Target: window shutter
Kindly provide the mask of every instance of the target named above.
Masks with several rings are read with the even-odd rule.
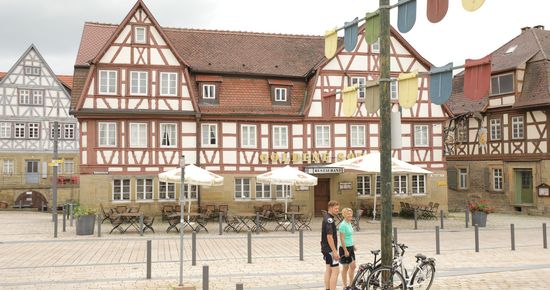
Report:
[[[483,173],[484,183],[484,187],[485,191],[490,191],[491,189],[491,179],[490,181],[491,176],[489,168],[486,168],[485,166]]]
[[[457,169],[453,167],[449,167],[447,170],[447,178],[448,188],[455,190],[457,190]]]

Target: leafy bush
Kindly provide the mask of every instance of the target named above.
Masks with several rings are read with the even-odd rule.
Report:
[[[76,205],[74,209],[74,216],[76,217],[90,215],[95,215],[97,212],[97,210],[93,208],[89,208],[80,206],[81,205]]]
[[[495,207],[491,206],[488,200],[474,200],[472,201],[468,201],[468,205],[469,209],[471,212],[478,211],[488,213],[486,214],[492,213],[495,211]]]

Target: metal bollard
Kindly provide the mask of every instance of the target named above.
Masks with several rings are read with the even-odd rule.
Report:
[[[397,244],[398,241],[397,236],[397,227],[394,227],[393,230],[393,239],[396,244]]]
[[[469,226],[469,216],[470,218],[469,208],[470,207],[466,206],[465,213],[465,227],[468,228]]]
[[[192,266],[195,266],[196,264],[196,250],[197,252],[196,245],[196,231],[193,231],[192,234]]]
[[[260,225],[259,227],[260,221],[259,212],[256,212],[255,222],[256,226],[256,234],[259,234],[260,232]]]
[[[248,255],[248,263],[251,264],[252,262],[252,237],[251,232],[252,231],[248,230],[247,235],[248,245],[247,249]]]
[[[360,230],[360,221],[361,215],[357,214],[356,217],[356,222],[357,232],[361,231]]]
[[[63,215],[62,230],[64,232],[66,232],[66,214],[67,216],[66,208],[67,207],[63,206]]]
[[[209,288],[209,266],[207,265],[203,265],[203,279],[202,277],[203,283],[203,290],[208,290]]]
[[[514,251],[515,249],[515,233],[514,224],[512,224],[510,225],[511,233],[511,250]]]
[[[219,215],[219,235],[222,235],[223,229],[222,231],[223,225],[222,227],[223,221],[223,212],[220,212]]]
[[[242,283],[237,283],[236,286],[236,290],[244,290],[243,285]]]
[[[439,226],[436,226],[435,230],[436,236],[436,254],[439,255],[440,253],[440,233]]]
[[[103,219],[102,218],[102,214],[98,214],[97,232],[97,236],[100,237],[101,237],[101,224]]]
[[[45,202],[41,201],[41,206],[39,211],[42,212],[44,211],[44,203]]]
[[[543,223],[543,248],[546,249],[547,249],[547,238],[546,223]]]
[[[475,229],[475,252],[479,252],[479,228],[477,224],[474,225]]]
[[[444,214],[442,209],[440,212],[440,219],[441,225],[441,229],[444,229]]]
[[[70,205],[70,224],[71,228],[73,226],[74,216],[74,207],[72,203]]]
[[[304,246],[303,239],[304,239],[303,235],[303,231],[301,228],[299,231],[299,257],[300,261],[304,261]]]
[[[144,215],[145,214],[141,213],[139,219],[140,224],[139,226],[140,236],[143,236],[144,232]]]
[[[296,214],[292,213],[291,218],[292,225],[291,229],[291,233],[294,234],[295,232],[295,215]]]
[[[152,254],[152,242],[151,240],[147,240],[147,252],[146,271],[146,279],[151,279],[151,272]]]
[[[418,229],[417,220],[417,209],[414,209],[414,229],[416,230]]]
[[[22,209],[22,200],[19,200],[19,209]],[[53,222],[53,218],[52,216],[52,220]]]

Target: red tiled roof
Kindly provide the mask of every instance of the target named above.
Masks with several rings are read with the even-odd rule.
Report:
[[[550,94],[549,90],[550,78],[550,60],[539,60],[541,61],[529,62],[527,65],[521,94],[516,100],[513,106],[515,108],[542,105],[546,105],[550,103]]]
[[[75,65],[84,65],[89,63],[92,59],[96,57],[100,50],[117,28],[117,25],[103,24],[86,22],[84,26],[83,32],[79,48]]]
[[[0,81],[6,74],[6,72],[0,72]]]

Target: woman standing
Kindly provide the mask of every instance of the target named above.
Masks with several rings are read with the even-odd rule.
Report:
[[[356,266],[355,259],[353,236],[353,228],[351,222],[353,215],[352,209],[348,208],[343,208],[342,213],[344,219],[339,225],[340,239],[341,245],[339,249],[339,253],[341,258],[339,262],[343,265],[342,274],[342,280],[345,290],[352,289],[352,288],[348,282],[348,280],[350,284],[353,279]]]

